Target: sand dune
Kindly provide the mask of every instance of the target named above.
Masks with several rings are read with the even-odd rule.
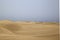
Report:
[[[58,40],[58,32],[59,26],[58,28],[58,23],[53,23],[49,22],[51,23],[47,22],[21,22],[19,21],[15,22],[7,20],[4,20],[0,21],[0,40]]]

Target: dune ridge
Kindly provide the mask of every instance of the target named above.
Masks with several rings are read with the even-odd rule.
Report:
[[[48,22],[35,22],[25,21],[27,22],[23,21],[16,21],[16,22],[8,20],[1,20],[0,23],[0,40],[58,40],[58,32],[59,26],[58,28],[59,24],[58,23]]]

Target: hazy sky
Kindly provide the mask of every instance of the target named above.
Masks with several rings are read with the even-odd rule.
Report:
[[[24,20],[28,21],[26,20],[33,21],[45,21],[54,22],[58,22],[58,18],[59,20],[58,15],[58,0],[0,0],[0,20],[8,19],[13,20]]]
[[[60,0],[59,1],[59,23],[60,21]]]

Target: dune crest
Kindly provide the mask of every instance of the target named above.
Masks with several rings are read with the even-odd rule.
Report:
[[[0,40],[8,40],[6,39],[11,40],[46,40],[44,39],[49,40],[58,40],[58,30],[59,28],[57,23],[53,23],[45,22],[47,23],[43,22],[27,22],[17,21],[15,22],[7,20],[3,20],[1,21],[0,22]]]

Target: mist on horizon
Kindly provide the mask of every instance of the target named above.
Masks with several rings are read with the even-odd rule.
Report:
[[[0,0],[0,20],[8,20],[21,21],[36,21],[49,22],[59,22],[59,9],[58,11],[59,7],[58,9],[59,0]]]

